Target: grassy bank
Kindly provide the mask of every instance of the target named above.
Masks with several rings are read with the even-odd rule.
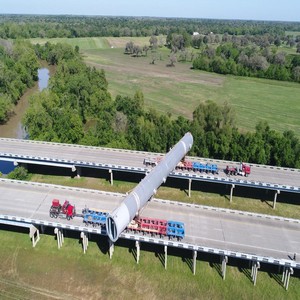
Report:
[[[142,244],[141,250],[140,264],[136,265],[135,258],[134,244],[126,245],[121,243],[116,246],[112,260],[109,259],[107,252],[107,241],[93,235],[86,254],[84,254],[79,243],[79,235],[72,238],[66,238],[62,248],[58,251],[56,242],[53,235],[43,234],[36,247],[32,248],[28,233],[19,233],[0,230],[1,243],[0,248],[1,259],[0,272],[0,299],[7,299],[163,299],[299,299],[300,278],[291,277],[288,292],[280,284],[280,275],[272,273],[276,270],[262,268],[258,274],[257,285],[254,287],[250,279],[250,271],[248,264],[236,266],[234,260],[227,266],[226,281],[222,281],[218,256],[209,260],[204,254],[198,253],[196,276],[192,275],[191,264],[191,253],[185,253],[188,257],[182,258],[182,253],[178,253],[169,247],[167,271],[163,266],[163,249]]]

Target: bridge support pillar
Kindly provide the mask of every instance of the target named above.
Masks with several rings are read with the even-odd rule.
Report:
[[[228,256],[224,255],[222,256],[221,257],[222,267],[221,265],[222,276],[223,280],[225,280],[226,274],[226,268],[228,261]]]
[[[252,266],[251,277],[255,287],[256,284],[257,276],[258,273],[258,269],[260,268],[260,263],[257,261],[252,261]]]
[[[84,253],[86,253],[88,245],[88,238],[86,233],[85,232],[81,232],[80,236],[82,239],[82,244]]]
[[[164,266],[166,270],[167,268],[167,246],[165,245],[164,247],[165,257]]]
[[[192,179],[188,179],[189,181],[188,195],[188,197],[191,197],[191,191]]]
[[[77,178],[80,178],[82,173],[82,171],[81,167],[79,167],[77,166],[75,170],[76,172],[77,170],[77,176],[76,174]]]
[[[137,253],[136,252],[136,257],[137,265],[139,263],[140,253],[140,242],[138,241],[135,242]]]
[[[282,280],[284,288],[287,290],[288,290],[290,275],[293,275],[294,273],[293,268],[289,267],[284,267],[283,272]]]
[[[109,169],[110,177],[110,181],[112,187],[113,185],[113,170],[111,169]]]
[[[37,243],[40,239],[39,231],[35,226],[31,225],[29,229],[29,235],[32,241],[33,248],[34,247],[35,247]]]
[[[109,256],[111,260],[114,252],[114,244],[108,237],[109,249]]]
[[[60,229],[56,228],[54,230],[55,235],[56,233],[57,239],[58,249],[60,249],[61,248],[64,241],[64,237],[62,231]]]
[[[273,204],[273,208],[274,210],[276,206],[277,196],[279,193],[280,195],[280,190],[279,190],[275,191],[275,192]]]
[[[233,192],[233,191],[235,187],[235,185],[233,184],[231,185],[230,198],[230,202],[232,202]]]
[[[195,249],[193,252],[193,275],[197,274],[196,273],[196,266],[197,256],[197,252]]]

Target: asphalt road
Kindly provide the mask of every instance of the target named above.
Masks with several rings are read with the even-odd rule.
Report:
[[[133,167],[144,167],[143,162],[144,158],[149,157],[154,157],[160,154],[143,152],[105,148],[83,146],[62,144],[54,144],[42,142],[36,142],[14,139],[10,139],[0,138],[0,154],[7,153],[17,155],[25,155],[39,157],[45,157],[55,159],[59,159],[75,161],[82,161],[95,163],[112,164]],[[258,165],[251,165],[251,174],[247,179],[252,181],[300,187],[300,170],[279,168],[275,167]],[[226,167],[226,165],[236,166],[237,163],[194,157],[188,157],[188,159],[203,162],[216,163],[220,171],[218,177],[228,177],[223,171]],[[232,178],[238,178],[242,179],[244,177],[238,176],[232,176]]]
[[[171,220],[184,221],[186,230],[186,236],[183,242],[199,246],[204,246],[256,255],[288,260],[295,252],[300,259],[300,222],[292,222],[256,216],[250,216],[232,211],[217,209],[208,209],[203,207],[158,200],[154,199],[144,207],[140,215]],[[77,212],[81,211],[85,206],[110,212],[122,202],[124,195],[93,190],[46,185],[28,182],[21,183],[1,179],[0,184],[0,215],[8,215],[41,220],[55,221],[49,217],[49,210],[53,198],[57,198],[62,202],[66,199],[76,206]],[[82,217],[78,217],[69,221],[63,218],[55,220],[65,224],[82,226]]]

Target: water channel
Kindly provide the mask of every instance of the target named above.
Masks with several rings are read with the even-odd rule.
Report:
[[[38,82],[32,88],[28,89],[18,102],[18,103],[14,108],[13,114],[6,124],[0,125],[0,137],[26,139],[28,135],[22,124],[22,119],[29,105],[29,100],[30,96],[48,87],[48,83],[50,76],[50,74],[54,71],[44,67],[39,69],[38,70]],[[0,161],[0,173],[7,174],[12,171],[15,167],[13,163],[5,161]]]
[[[18,103],[14,108],[13,114],[10,118],[6,124],[0,125],[0,137],[13,138],[24,139],[28,136],[22,124],[22,119],[27,109],[29,104],[29,100],[30,96],[37,92],[41,91],[48,87],[48,83],[50,76],[50,72],[49,68],[44,67],[39,69],[38,70],[38,80],[36,84],[32,88],[28,89],[18,102]]]

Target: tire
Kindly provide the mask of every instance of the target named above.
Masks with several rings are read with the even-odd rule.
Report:
[[[52,212],[50,212],[50,217],[53,218],[54,216]]]
[[[53,213],[54,218],[57,218],[58,216],[58,214]]]

